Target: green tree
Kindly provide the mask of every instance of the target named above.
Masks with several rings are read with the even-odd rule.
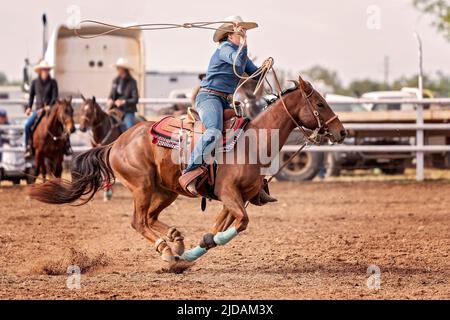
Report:
[[[448,41],[450,41],[450,5],[448,0],[413,0],[414,5],[420,10],[425,13],[432,15],[435,19],[434,18],[433,24],[438,30],[444,34]]]
[[[437,96],[446,97],[450,96],[450,76],[438,71],[437,73],[432,75],[428,74],[423,77],[424,84],[424,88],[430,90]],[[391,86],[393,90],[399,90],[404,87],[418,87],[418,78],[417,74],[408,77],[403,76],[393,81],[392,86]]]
[[[336,71],[329,70],[324,67],[317,65],[315,65],[301,72],[300,74],[305,74],[313,80],[320,80],[326,85],[331,87],[336,93],[340,93],[343,89],[342,86],[341,81]]]
[[[358,80],[354,80],[350,83],[346,89],[347,94],[355,96],[359,96],[367,92],[388,90],[389,88],[382,82],[370,79],[362,79]]]
[[[0,85],[6,85],[8,81],[7,77],[5,73],[0,71]]]

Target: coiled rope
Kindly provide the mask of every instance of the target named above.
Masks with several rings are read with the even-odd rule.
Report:
[[[122,26],[90,19],[87,20],[82,20],[79,25],[79,29],[74,29],[75,34],[82,39],[91,39],[111,34],[120,30],[132,30],[149,31],[160,30],[183,29],[192,29],[221,30],[229,32],[229,29],[214,27],[214,25],[227,23],[232,24],[236,27],[240,24],[232,21],[197,22],[191,22],[179,24],[173,23],[155,23],[137,24],[126,26]],[[274,60],[271,56],[263,62],[260,68],[258,68],[252,75],[243,75],[238,73],[236,67],[237,59],[245,46],[247,40],[246,31],[240,34],[245,39],[240,44],[233,62],[233,72],[238,78],[242,80],[234,92],[232,98],[232,106],[237,114],[236,99],[236,94],[243,85],[250,80],[258,78],[258,82],[254,91],[254,95],[260,89],[265,79],[269,87],[270,85],[266,78],[269,71],[273,68]],[[93,34],[80,34],[79,30],[83,24],[92,24],[102,26],[107,28],[106,31]]]

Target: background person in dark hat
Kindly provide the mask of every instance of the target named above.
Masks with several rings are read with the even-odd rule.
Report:
[[[117,76],[113,81],[112,88],[106,105],[110,108],[118,108],[123,114],[123,129],[125,130],[131,127],[135,124],[135,114],[137,111],[137,105],[139,98],[137,84],[136,80],[132,76],[130,72],[131,66],[125,58],[119,58],[116,63],[115,66],[117,70]]]

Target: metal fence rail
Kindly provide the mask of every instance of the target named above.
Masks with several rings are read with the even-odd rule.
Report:
[[[435,130],[450,131],[450,124],[442,123],[424,123],[423,105],[450,105],[450,98],[426,98],[424,99],[352,99],[335,101],[329,100],[330,104],[342,105],[349,104],[374,104],[378,103],[399,104],[412,104],[416,105],[416,123],[346,123],[345,127],[350,130],[362,130],[367,131],[374,130],[378,131],[383,130],[408,130],[416,131],[415,145],[337,145],[311,146],[306,150],[312,152],[384,152],[393,153],[410,152],[416,154],[416,180],[421,182],[424,178],[424,153],[429,153],[450,152],[450,145],[424,145],[424,131],[431,130]],[[171,104],[174,103],[190,103],[190,99],[182,98],[177,99],[163,98],[140,98],[139,103],[145,105]],[[12,99],[8,100],[0,100],[0,105],[23,105],[28,102],[23,99]],[[23,148],[15,147],[10,148],[0,148],[0,152],[24,152]],[[22,127],[18,125],[0,125],[0,130],[6,130],[11,129],[22,130]],[[295,151],[298,147],[294,145],[288,145],[283,147],[282,151]],[[80,147],[74,146],[74,152],[81,152],[90,149],[90,147]],[[80,99],[73,99],[73,103],[80,104],[84,101]],[[106,99],[96,99],[100,103],[106,103]]]

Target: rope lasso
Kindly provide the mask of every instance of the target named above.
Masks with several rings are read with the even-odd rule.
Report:
[[[126,26],[121,26],[96,20],[87,19],[81,21],[78,26],[78,29],[74,27],[74,33],[79,37],[85,39],[91,39],[107,35],[115,32],[121,30],[135,30],[146,31],[159,30],[182,29],[196,29],[217,30],[228,31],[230,30],[222,28],[216,27],[210,27],[213,25],[228,23],[236,25],[231,21],[198,22],[189,22],[180,24],[172,23],[154,23],[138,24]],[[83,24],[90,24],[97,25],[105,27],[110,29],[103,32],[92,34],[80,34],[78,30],[82,27]]]
[[[91,39],[111,34],[120,30],[133,30],[148,31],[159,30],[182,29],[193,29],[220,30],[230,32],[228,28],[213,27],[213,25],[229,23],[237,27],[239,24],[232,21],[195,22],[189,22],[180,24],[174,23],[155,23],[137,24],[126,26],[121,26],[96,20],[86,19],[79,22],[78,29],[74,28],[75,35],[83,39]],[[272,67],[274,62],[273,58],[270,57],[264,61],[260,68],[257,69],[253,74],[246,76],[241,75],[237,72],[236,67],[237,58],[239,56],[246,44],[246,34],[244,31],[241,35],[245,40],[240,44],[232,65],[235,76],[242,80],[234,92],[232,98],[232,106],[237,114],[236,101],[236,94],[245,83],[251,79],[259,78],[254,93],[256,93],[261,87],[268,73]],[[80,34],[78,30],[82,27],[83,24],[89,24],[102,26],[107,28],[106,31],[94,34]]]

